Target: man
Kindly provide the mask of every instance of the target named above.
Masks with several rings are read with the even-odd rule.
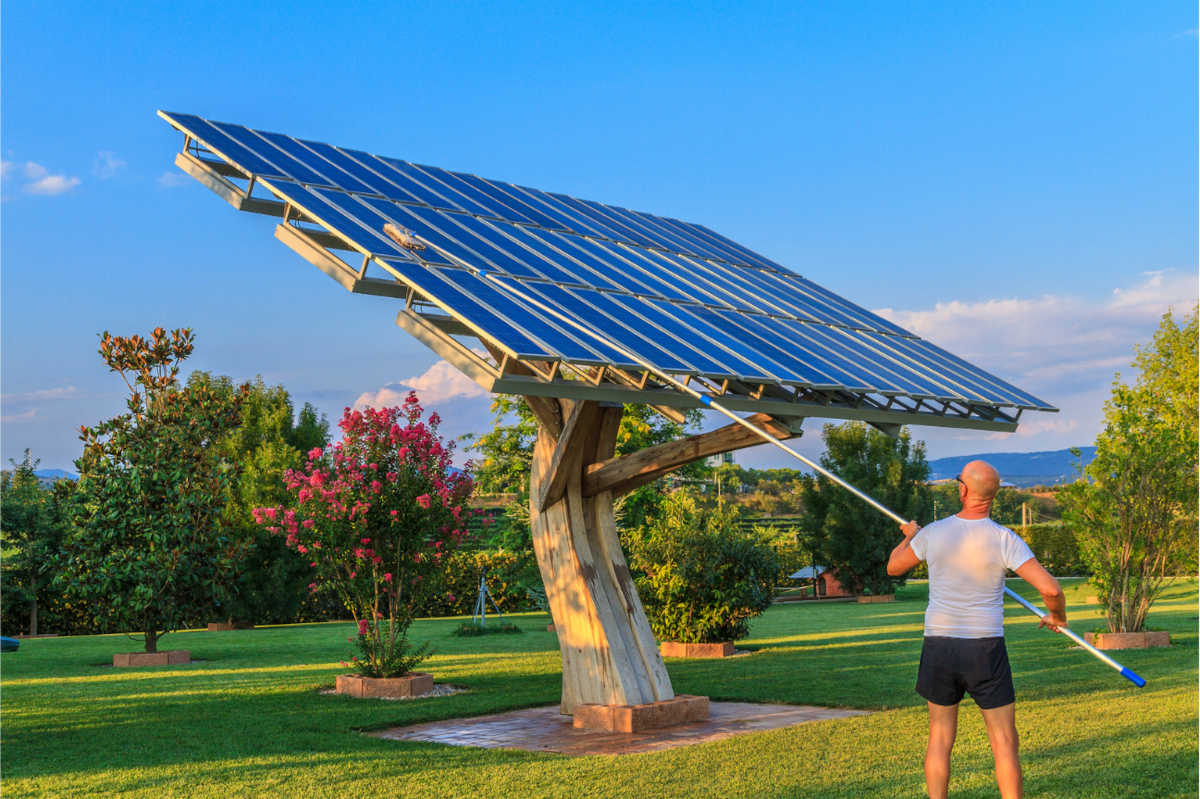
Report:
[[[970,694],[982,711],[994,758],[996,780],[1003,799],[1018,799],[1023,795],[1015,715],[1015,695],[1003,634],[1003,591],[1006,569],[1011,569],[1041,593],[1049,613],[1040,624],[1056,631],[1067,625],[1064,595],[1057,581],[1038,562],[1026,543],[1010,530],[995,523],[988,517],[1001,480],[995,469],[981,459],[967,464],[957,479],[962,511],[920,529],[914,521],[900,527],[905,539],[890,553],[887,574],[900,577],[923,560],[928,564],[930,587],[916,691],[928,702],[930,733],[924,767],[930,799],[944,799],[948,792],[951,752],[956,734],[959,703],[965,692]]]

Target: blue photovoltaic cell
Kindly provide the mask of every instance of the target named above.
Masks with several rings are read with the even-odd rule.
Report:
[[[414,262],[388,260],[388,268],[428,296],[434,298],[447,310],[481,330],[491,338],[500,342],[519,356],[542,360],[557,358],[557,354],[536,342],[454,285],[444,277],[441,271],[422,266]]]
[[[894,324],[702,225],[406,161],[188,115],[163,113],[164,118],[343,239],[372,256],[451,313],[518,356],[639,370],[621,353],[559,317],[558,313],[634,352],[663,370],[752,383],[776,383],[829,390],[1020,408],[1051,409],[1045,402],[913,335]],[[382,230],[389,222],[416,235],[429,246],[415,253],[397,245]]]

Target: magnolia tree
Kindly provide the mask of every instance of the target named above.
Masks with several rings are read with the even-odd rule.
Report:
[[[357,654],[352,665],[365,677],[403,676],[427,656],[427,647],[412,651],[406,636],[417,606],[425,599],[444,558],[465,536],[472,479],[451,467],[453,443],[444,443],[437,433],[440,420],[435,412],[425,421],[415,392],[409,394],[402,407],[353,411],[347,408],[339,424],[344,439],[328,448],[312,448],[302,469],[286,471],[284,479],[290,500],[286,505],[253,509],[254,519],[271,533],[284,536],[287,545],[308,558],[314,575],[309,591],[329,587],[339,595],[357,623]]]

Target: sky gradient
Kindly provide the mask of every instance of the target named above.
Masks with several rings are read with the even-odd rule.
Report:
[[[344,4],[121,4],[17,4],[3,5],[0,144],[4,163],[0,250],[0,454],[7,462],[29,446],[45,467],[69,468],[80,452],[76,429],[122,410],[122,385],[95,354],[99,335],[189,325],[197,331],[197,353],[186,365],[246,379],[258,374],[336,416],[344,406],[416,383],[453,413],[449,433],[486,428],[488,399],[447,380],[431,352],[394,326],[391,301],[350,295],[273,239],[270,219],[237,213],[171,165],[182,138],[153,114],[164,108],[340,144],[704,223],[1059,406],[1061,415],[1032,414],[1016,436],[917,430],[933,457],[980,451],[1051,449],[1092,442],[1114,371],[1123,369],[1169,307],[1185,313],[1197,299],[1196,8],[1186,3],[904,4],[604,4],[585,9],[549,4]],[[802,446],[819,452],[819,423],[812,422]],[[756,451],[744,463],[784,465],[781,459]]]

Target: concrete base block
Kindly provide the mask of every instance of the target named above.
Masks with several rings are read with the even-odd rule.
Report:
[[[857,596],[856,601],[860,604],[893,602],[895,599],[895,594],[890,594],[886,595],[861,595]]]
[[[384,678],[373,678],[354,675],[341,675],[337,676],[336,692],[357,698],[409,698],[422,696],[433,691],[435,683],[431,674],[414,672],[400,677]]]
[[[140,652],[136,653],[121,653],[113,655],[113,667],[122,667],[155,666],[185,664],[190,662],[190,650],[166,650],[153,653]]]
[[[709,717],[709,698],[704,696],[677,695],[673,699],[638,705],[613,705],[583,704],[575,708],[572,726],[577,729],[630,733],[675,726],[695,722],[706,721]]]

